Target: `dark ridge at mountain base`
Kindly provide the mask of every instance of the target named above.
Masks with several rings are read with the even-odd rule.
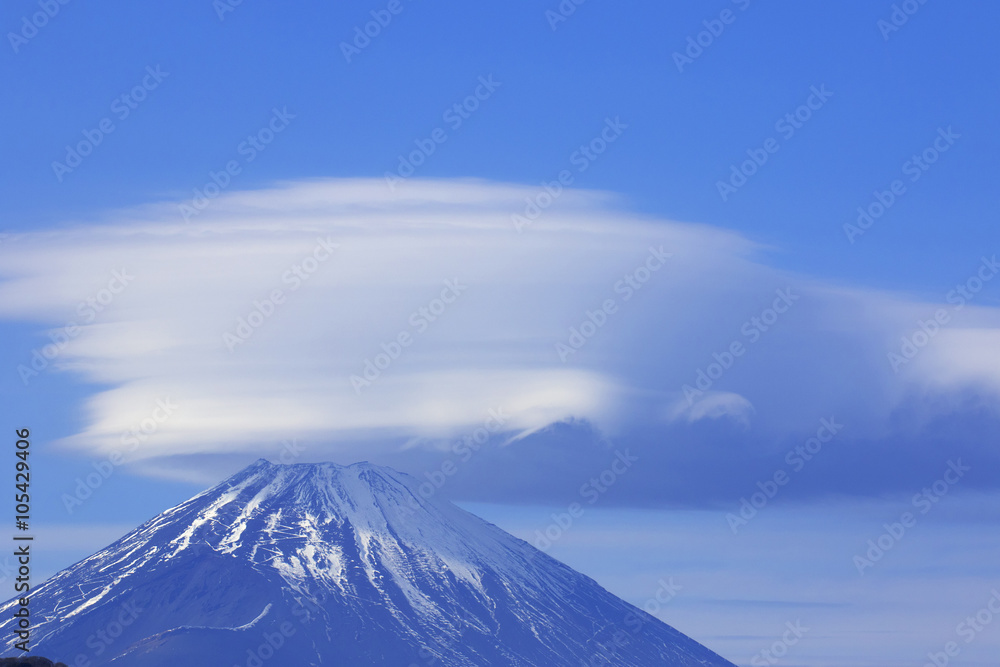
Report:
[[[32,594],[34,646],[38,652],[92,667],[139,667],[322,666],[577,667],[594,664],[627,667],[730,667],[734,665],[658,619],[622,601],[590,579],[504,531],[444,501],[422,497],[417,479],[365,463],[344,467],[331,464],[274,465],[262,459],[221,484],[156,517],[113,544],[38,586]],[[0,605],[0,653],[15,654],[12,610],[17,600]]]
[[[68,667],[65,663],[59,662],[53,663],[51,660],[41,657],[32,656],[23,658],[0,658],[0,667]]]

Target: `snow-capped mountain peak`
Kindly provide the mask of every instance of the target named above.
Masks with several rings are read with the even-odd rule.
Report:
[[[36,652],[72,664],[82,655],[87,665],[172,665],[188,659],[204,665],[244,664],[257,651],[281,656],[280,664],[309,665],[675,665],[727,665],[731,664],[665,624],[619,600],[586,577],[450,503],[422,496],[416,479],[366,462],[342,467],[331,463],[279,465],[261,459],[222,483],[157,516],[108,547],[53,577],[33,592]],[[129,623],[117,619],[131,608]],[[0,611],[8,619],[11,600]],[[0,626],[11,637],[9,619]],[[5,651],[14,655],[12,639]]]

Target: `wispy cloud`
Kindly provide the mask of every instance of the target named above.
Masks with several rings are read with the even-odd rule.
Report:
[[[511,433],[539,431],[549,424],[580,419],[613,436],[690,425],[727,418],[760,445],[743,456],[766,455],[771,442],[806,432],[821,415],[850,416],[854,436],[879,439],[894,431],[899,410],[913,399],[1000,387],[996,348],[1000,311],[983,298],[957,309],[946,298],[951,286],[942,286],[940,303],[922,303],[898,294],[828,283],[768,266],[767,250],[733,231],[629,215],[610,194],[568,190],[521,234],[511,220],[538,188],[478,181],[407,181],[390,194],[380,179],[304,181],[257,191],[225,193],[187,224],[172,201],[108,214],[102,223],[17,235],[0,246],[0,317],[36,323],[41,333],[77,324],[41,372],[61,371],[98,386],[87,403],[85,424],[65,444],[95,457],[117,451],[163,399],[180,407],[129,453],[127,463],[164,461],[174,455],[265,454],[290,435],[321,443],[315,456],[390,455],[402,442],[439,441],[480,424],[487,409],[503,407]],[[889,356],[940,308],[948,308],[949,321],[899,370]],[[611,300],[613,312],[565,362],[554,350]],[[85,304],[107,286],[114,271],[126,271],[132,280],[88,321]],[[654,247],[671,256],[647,283],[635,274]],[[635,289],[617,289],[630,276],[643,283]],[[31,369],[31,350],[25,350],[23,368]],[[970,257],[970,276],[981,261]]]

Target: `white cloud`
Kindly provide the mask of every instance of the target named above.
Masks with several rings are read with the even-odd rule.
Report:
[[[666,414],[669,420],[683,419],[689,422],[693,422],[705,419],[716,419],[728,417],[747,427],[750,425],[750,418],[754,411],[753,405],[744,397],[738,394],[730,392],[710,392],[696,398],[692,397],[690,401],[686,398],[681,398],[668,407]]]
[[[941,329],[923,350],[918,348],[917,355],[912,362],[914,375],[922,384],[955,389],[971,385],[978,385],[1000,394],[1000,328],[957,328],[953,329]]]
[[[736,233],[705,226],[641,218],[612,209],[607,194],[570,191],[520,234],[510,220],[536,188],[474,181],[412,181],[390,194],[381,180],[289,182],[273,189],[225,194],[187,225],[172,202],[109,214],[104,223],[15,236],[0,247],[0,317],[37,323],[40,329],[65,333],[68,321],[80,325],[50,366],[101,386],[86,403],[86,425],[66,443],[97,456],[123,447],[123,434],[136,429],[145,437],[129,456],[134,462],[179,453],[268,452],[285,437],[307,436],[336,448],[338,443],[446,437],[480,424],[489,408],[504,408],[511,429],[528,431],[565,418],[587,419],[607,430],[657,419],[658,412],[720,352],[739,339],[748,349],[697,404],[673,414],[691,420],[728,416],[762,429],[811,425],[820,414],[844,408],[877,426],[916,376],[893,373],[885,357],[895,338],[933,307],[890,294],[827,285],[773,269],[759,259],[763,249]],[[1000,367],[983,363],[1000,328],[995,309],[969,310],[981,331],[973,338],[957,331],[936,337],[921,382],[1000,379]],[[775,291],[792,285],[802,299],[752,343],[740,326],[772,304]],[[566,364],[554,349],[610,298],[616,309]],[[636,290],[617,289],[660,246],[673,257]],[[225,341],[255,309],[266,312],[245,342]],[[363,376],[367,361],[384,366],[370,385],[357,389],[351,375]],[[156,420],[158,399],[179,406],[162,420]],[[454,280],[463,287],[439,302]],[[275,290],[283,291],[278,303],[267,305]],[[130,277],[122,290],[114,272]],[[394,347],[403,333],[410,345]]]

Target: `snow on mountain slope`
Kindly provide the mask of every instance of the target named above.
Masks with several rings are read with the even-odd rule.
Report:
[[[422,498],[412,477],[366,463],[275,465],[261,459],[223,483],[159,515],[93,556],[63,571],[35,589],[32,598],[34,653],[61,660],[74,667],[153,667],[184,664],[258,667],[263,665],[393,665],[417,667],[436,665],[630,665],[732,665],[664,623],[618,599],[584,576],[486,522],[446,502]],[[3,655],[15,655],[11,600],[0,607],[0,637],[4,637]]]

